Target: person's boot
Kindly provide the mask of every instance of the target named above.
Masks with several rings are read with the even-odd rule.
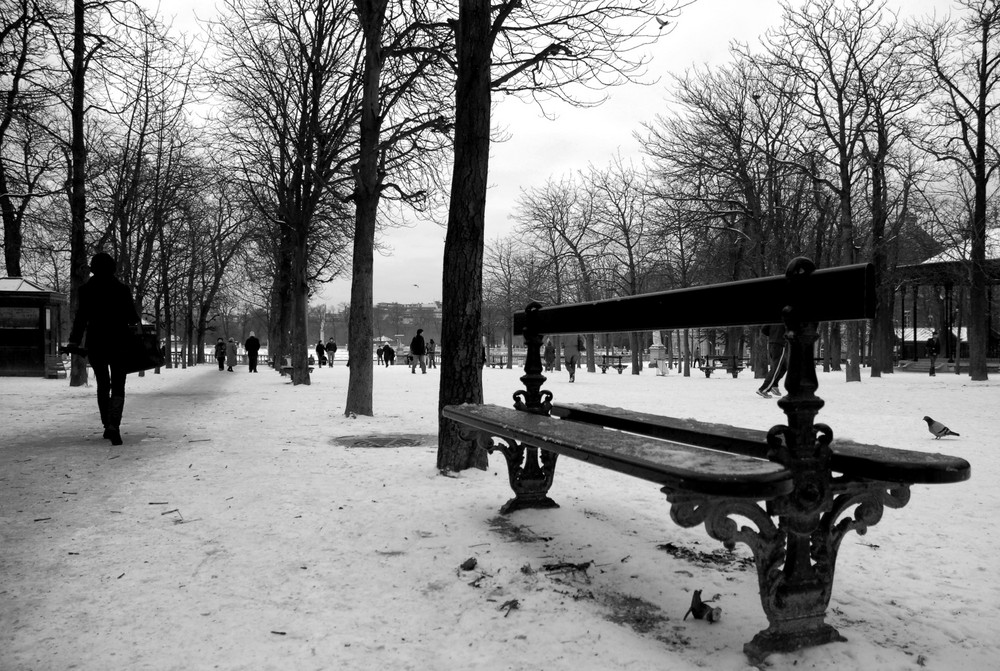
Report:
[[[110,438],[112,445],[122,445],[123,442],[120,431],[120,425],[122,417],[125,399],[124,396],[112,396],[110,400],[108,413]]]
[[[112,438],[109,426],[109,416],[110,398],[106,397],[98,396],[97,400],[98,402],[100,416],[102,424],[104,428],[103,438],[108,439]]]

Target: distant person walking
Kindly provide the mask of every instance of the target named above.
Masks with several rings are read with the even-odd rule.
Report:
[[[377,364],[382,365],[384,361],[385,345],[381,346],[376,349],[377,359]]]
[[[326,353],[326,348],[321,340],[316,343],[315,350],[317,358],[318,367],[321,368],[326,364],[327,360]]]
[[[329,361],[329,365],[332,367],[335,357],[337,349],[337,345],[332,337],[326,342],[326,350]]]
[[[257,369],[258,357],[260,346],[260,340],[255,336],[255,332],[251,331],[248,338],[245,342],[244,347],[247,352],[249,368],[249,372],[254,373],[258,372]]]
[[[217,341],[215,348],[214,355],[218,362],[219,371],[225,371],[226,345],[224,338],[220,337]]]
[[[544,347],[544,352],[543,354],[545,366],[545,371],[549,371],[553,370],[555,363],[555,347],[550,338],[547,338]]]
[[[434,339],[430,339],[427,346],[428,367],[433,368],[437,368],[436,361],[436,344]]]
[[[230,337],[226,348],[227,370],[230,372],[235,372],[233,366],[238,365],[238,353],[236,341],[233,337]]]
[[[779,384],[787,369],[788,357],[785,335],[786,329],[783,324],[764,325],[759,331],[768,338],[767,350],[769,363],[768,370],[763,382],[756,393],[763,398],[768,398],[772,396],[781,396]]]
[[[92,276],[79,290],[79,305],[74,318],[67,349],[79,350],[84,337],[89,363],[94,372],[99,412],[104,429],[103,437],[110,440],[113,445],[122,445],[120,425],[124,409],[126,373],[123,367],[122,353],[132,331],[141,327],[131,290],[114,276],[117,268],[115,259],[104,252],[95,254],[90,264]]]
[[[416,366],[419,364],[422,374],[426,374],[426,347],[424,339],[422,335],[423,329],[418,329],[410,344],[411,366],[411,373],[415,374]]]
[[[581,360],[581,353],[587,349],[581,335],[575,335],[569,337],[567,346],[565,346],[564,355],[566,366],[569,373],[569,382],[575,382],[575,371]]]
[[[387,343],[386,343],[383,350],[383,357],[386,368],[393,364],[395,356],[395,352],[393,348]]]
[[[939,353],[940,345],[939,346],[938,332],[935,330],[925,343],[925,350],[927,355],[930,360],[929,376],[936,376],[936,360]]]

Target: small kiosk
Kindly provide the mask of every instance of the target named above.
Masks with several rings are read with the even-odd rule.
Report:
[[[25,278],[7,277],[0,279],[0,376],[41,376],[53,378],[66,376],[58,349],[62,341],[62,312],[68,302],[65,294],[49,290]]]

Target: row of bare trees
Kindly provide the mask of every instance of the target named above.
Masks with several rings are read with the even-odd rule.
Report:
[[[970,288],[970,376],[985,380],[989,326],[984,244],[991,191],[988,180],[999,161],[989,140],[993,107],[1000,99],[995,73],[1000,44],[995,34],[1000,8],[995,2],[963,1],[961,15],[944,23],[904,25],[878,1],[809,0],[798,7],[786,6],[783,22],[767,34],[758,46],[734,45],[732,63],[715,68],[692,70],[674,77],[668,90],[675,104],[636,133],[649,159],[639,167],[619,161],[523,190],[514,218],[518,226],[515,238],[496,242],[486,262],[491,283],[487,292],[504,311],[509,303],[519,309],[529,297],[553,303],[782,273],[791,257],[807,254],[824,267],[871,260],[877,270],[878,310],[871,334],[873,376],[892,371],[893,305],[900,264],[919,262],[945,248],[963,247]],[[834,327],[834,342],[844,335],[848,381],[860,379],[861,331],[847,323],[842,334]],[[522,287],[514,302],[511,287]]]

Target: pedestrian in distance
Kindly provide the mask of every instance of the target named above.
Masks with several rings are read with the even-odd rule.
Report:
[[[226,347],[226,342],[221,336],[217,341],[215,348],[214,355],[217,360],[219,371],[225,371]]]
[[[925,344],[925,350],[927,355],[930,360],[929,376],[936,376],[936,360],[939,353],[940,346],[939,345],[938,333],[935,329]]]
[[[331,336],[328,340],[326,344],[326,351],[328,359],[328,365],[332,367],[334,362],[337,349],[337,345]]]
[[[433,338],[428,341],[427,349],[428,367],[433,368],[437,368],[436,361],[436,344]]]
[[[120,429],[124,406],[126,374],[122,353],[132,335],[141,329],[141,323],[130,288],[115,277],[117,266],[116,260],[108,254],[102,252],[94,255],[90,264],[92,276],[79,290],[79,300],[66,351],[79,353],[81,342],[85,342],[89,364],[94,371],[99,412],[104,429],[103,437],[110,440],[113,446],[123,444]]]
[[[573,335],[568,338],[568,344],[565,346],[564,355],[566,366],[569,373],[569,382],[575,382],[575,372],[577,367],[580,363],[582,354],[586,349],[582,336],[578,335]]]
[[[318,363],[318,367],[321,368],[326,364],[327,360],[326,353],[326,349],[321,339],[317,343],[315,347],[316,357]]]
[[[383,350],[383,357],[386,368],[393,364],[395,356],[395,350],[387,343],[386,343]]]
[[[378,365],[382,365],[384,361],[385,346],[381,346],[376,348],[377,362]]]
[[[555,347],[550,338],[547,338],[544,347],[543,355],[545,364],[545,371],[552,371],[555,364]]]
[[[235,372],[233,368],[238,364],[238,353],[236,341],[233,337],[230,336],[226,349],[227,368],[228,372]]]
[[[426,347],[424,339],[422,335],[423,329],[418,329],[410,344],[410,352],[411,358],[410,362],[411,368],[411,373],[415,374],[416,366],[419,364],[422,374],[426,374]]]
[[[244,347],[247,352],[249,368],[249,372],[253,373],[257,372],[258,357],[260,346],[260,340],[255,336],[255,332],[251,331],[248,338],[245,342]]]
[[[768,370],[763,382],[756,393],[763,398],[769,398],[773,396],[781,397],[779,384],[787,369],[788,359],[787,345],[785,337],[786,327],[782,324],[772,324],[761,327],[761,333],[768,338]]]

